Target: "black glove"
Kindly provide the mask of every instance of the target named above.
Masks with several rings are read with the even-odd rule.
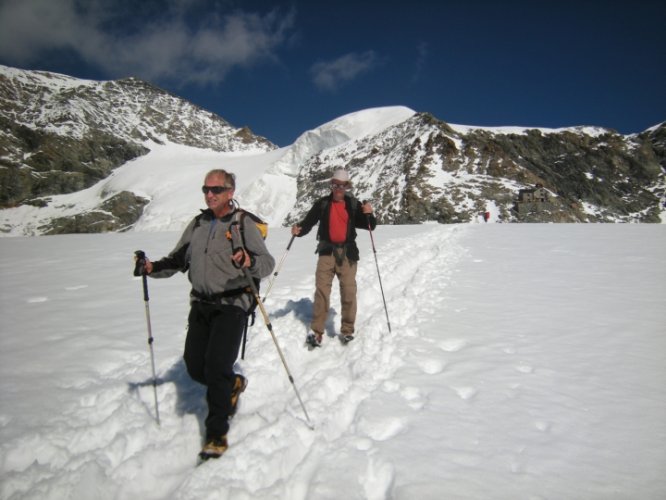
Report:
[[[137,250],[135,253],[135,267],[133,273],[134,276],[141,276],[146,274],[145,269],[145,261],[146,257],[145,253],[141,250]]]

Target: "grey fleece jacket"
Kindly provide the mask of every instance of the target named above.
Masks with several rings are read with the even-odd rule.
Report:
[[[243,244],[237,231],[230,228],[236,219],[237,210],[220,219],[216,218],[211,210],[206,210],[189,223],[173,251],[167,256],[153,263],[153,270],[150,276],[154,278],[162,278],[169,277],[179,271],[183,272],[188,271],[188,277],[194,294],[209,296],[247,287],[248,283],[244,273],[233,265],[231,258],[233,251]],[[243,222],[243,231],[245,248],[252,258],[252,264],[249,270],[252,277],[261,279],[269,275],[274,268],[275,260],[269,253],[258,229],[250,218],[246,217]],[[221,298],[222,304],[236,305],[246,311],[250,307],[251,301],[248,293]],[[232,239],[227,238],[227,234],[231,235]]]

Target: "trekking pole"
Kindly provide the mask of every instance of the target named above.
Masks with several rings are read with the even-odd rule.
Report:
[[[154,398],[156,417],[157,424],[161,426],[160,421],[157,393],[157,384],[153,346],[153,338],[150,317],[148,288],[147,281],[147,277],[144,266],[146,257],[144,252],[140,250],[135,252],[135,263],[134,276],[142,276],[143,290],[148,336],[148,342],[150,354],[153,380]]]
[[[293,377],[290,372],[285,358],[279,345],[269,318],[256,286],[248,269],[244,267],[242,269],[250,286],[267,328],[272,338],[280,358],[293,388],[306,418],[309,429],[315,430],[300,395],[296,387]]]
[[[295,235],[293,235],[276,269],[270,282],[267,290],[264,296],[263,301],[265,302],[276,278],[278,274],[294,240]],[[245,360],[244,359],[247,338],[248,322],[246,322],[243,335],[241,355],[241,359]],[[248,326],[252,326],[254,323],[254,312],[252,315],[252,323]]]
[[[385,295],[383,289],[379,267],[376,248],[374,242],[373,233],[370,221],[369,214],[366,214],[366,219],[368,224],[368,228],[370,235],[372,247],[374,255],[380,288],[383,301],[389,333],[391,333],[391,328],[388,311]],[[363,204],[367,203],[365,200]]]
[[[267,298],[277,277],[285,259],[286,259],[287,255],[296,236],[292,235],[288,245],[275,270],[272,277],[265,294],[263,299],[265,302]]]

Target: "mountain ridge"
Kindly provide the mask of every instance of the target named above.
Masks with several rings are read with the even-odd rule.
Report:
[[[266,139],[253,135],[249,129],[233,127],[222,118],[151,84],[134,78],[110,81],[81,80],[59,74],[21,70],[0,65],[0,125],[4,133],[0,140],[0,182],[0,206],[8,207],[27,202],[32,198],[81,190],[108,176],[114,168],[149,152],[149,143],[161,144],[169,142],[222,151],[269,151],[277,147]]]
[[[399,224],[433,221],[444,223],[476,222],[487,211],[495,222],[661,222],[666,198],[666,123],[658,124],[641,133],[624,136],[609,128],[582,126],[556,129],[517,127],[480,127],[450,124],[426,113],[399,106],[366,109],[344,115],[301,134],[292,145],[280,148],[245,128],[235,128],[223,119],[151,84],[133,78],[99,83],[45,72],[24,71],[0,65],[0,171],[1,191],[0,235],[27,235],[106,231],[175,229],[173,221],[188,220],[184,212],[201,204],[201,198],[188,197],[181,207],[169,208],[164,192],[174,199],[180,196],[173,184],[176,178],[194,194],[203,174],[201,166],[225,165],[239,176],[238,199],[274,224],[289,224],[298,220],[317,197],[327,194],[331,170],[342,167],[350,169],[357,198],[372,200],[380,223]],[[548,203],[521,203],[520,195],[538,186],[547,193]],[[144,184],[130,169],[142,169],[172,187],[165,189]],[[166,147],[180,165],[152,166],[151,157]],[[212,151],[200,165],[190,164],[195,150]],[[154,221],[158,213],[167,221],[161,226]],[[183,147],[183,158],[170,145]],[[124,182],[119,177],[130,175],[134,183]],[[83,199],[94,191],[94,199]]]

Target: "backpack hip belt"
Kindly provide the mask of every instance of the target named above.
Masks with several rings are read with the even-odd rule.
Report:
[[[222,299],[225,298],[235,297],[244,294],[252,294],[252,289],[248,286],[244,287],[238,288],[210,295],[204,294],[193,289],[191,290],[190,295],[192,300],[208,304],[217,305],[221,305]]]

